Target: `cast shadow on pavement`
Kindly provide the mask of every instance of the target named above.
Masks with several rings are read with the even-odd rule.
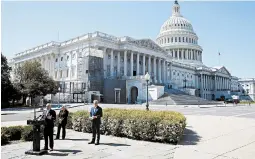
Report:
[[[56,156],[67,156],[71,153],[72,154],[76,154],[83,151],[79,150],[75,150],[61,149],[54,149],[54,151],[53,152],[49,152],[45,155]]]
[[[89,139],[81,139],[83,138],[79,139],[69,138],[65,138],[64,140],[77,141],[89,141]]]
[[[185,128],[184,133],[182,138],[178,144],[179,145],[195,145],[200,141],[201,137],[202,136],[200,136],[194,131],[188,128]]]
[[[111,143],[100,143],[100,145],[114,146],[117,146],[115,147],[120,146],[132,146],[130,145],[125,144]]]

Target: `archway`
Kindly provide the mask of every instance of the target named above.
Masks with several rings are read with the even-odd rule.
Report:
[[[135,104],[137,100],[138,92],[138,88],[134,86],[131,88],[131,99],[130,97],[131,101],[131,104]]]

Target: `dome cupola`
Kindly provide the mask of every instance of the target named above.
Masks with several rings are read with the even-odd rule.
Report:
[[[172,15],[165,21],[161,27],[160,32],[156,40],[157,44],[159,45],[170,54],[173,58],[175,60],[186,62],[198,63],[202,63],[202,49],[198,44],[198,38],[196,34],[193,29],[193,27],[190,21],[183,17],[181,14],[180,6],[177,0],[175,0],[175,1],[172,8]]]

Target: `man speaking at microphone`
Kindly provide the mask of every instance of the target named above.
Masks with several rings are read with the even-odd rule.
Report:
[[[55,111],[51,109],[51,105],[49,102],[46,106],[46,111],[45,111],[43,116],[45,121],[44,133],[44,137],[45,143],[44,150],[48,150],[48,137],[49,139],[50,151],[53,151],[54,142],[53,138],[54,126],[54,122],[56,118],[56,113]]]

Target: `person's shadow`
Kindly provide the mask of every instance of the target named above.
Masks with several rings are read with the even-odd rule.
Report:
[[[89,141],[89,139],[77,139],[69,138],[65,138],[64,140],[77,141]]]
[[[100,145],[114,146],[116,147],[119,146],[130,146],[132,145],[125,144],[111,143],[100,143]]]
[[[75,150],[61,149],[54,149],[54,151],[50,152],[49,152],[45,155],[56,156],[68,156],[70,154],[76,154],[83,151],[79,150]]]

